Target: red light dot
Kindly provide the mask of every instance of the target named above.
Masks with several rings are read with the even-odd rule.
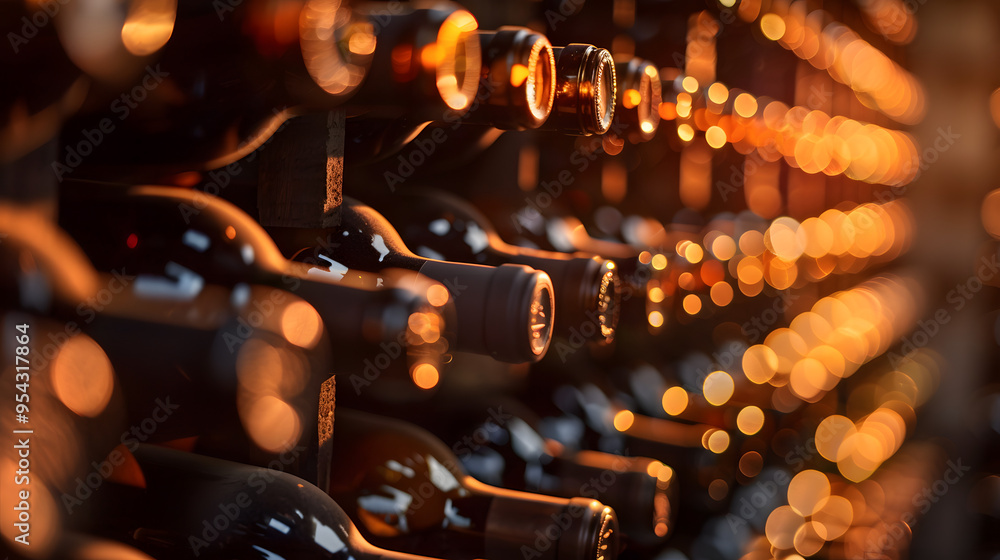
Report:
[[[127,246],[131,249],[135,249],[138,243],[138,239],[137,235],[133,233],[128,235],[126,242]]]

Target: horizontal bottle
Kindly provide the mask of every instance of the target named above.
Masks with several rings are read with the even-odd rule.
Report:
[[[427,432],[407,423],[342,408],[338,410],[334,446],[353,460],[333,464],[331,494],[342,504],[369,539],[378,544],[412,552],[433,551],[447,557],[492,558],[521,558],[525,553],[542,558],[616,558],[618,550],[618,525],[614,511],[595,500],[583,498],[564,499],[495,488],[478,482],[462,472],[457,459],[443,443]],[[537,530],[547,537],[544,543],[537,543]]]
[[[378,407],[378,412],[415,423],[441,438],[458,458],[466,472],[481,482],[510,489],[569,498],[580,496],[595,498],[615,510],[627,546],[652,546],[662,542],[671,529],[676,509],[677,482],[672,469],[657,460],[644,457],[626,457],[594,451],[574,451],[540,434],[539,420],[531,410],[515,399],[463,390],[442,390],[425,402],[406,406]],[[425,414],[429,408],[440,412],[434,415]]]
[[[321,260],[317,266],[286,260],[260,225],[239,209],[224,200],[187,189],[164,187],[141,187],[125,189],[75,181],[62,190],[60,223],[76,240],[91,256],[98,268],[160,277],[178,283],[203,282],[234,288],[251,283],[279,288],[307,301],[322,318],[327,339],[336,357],[337,372],[351,375],[354,386],[370,384],[376,376],[384,383],[395,381],[400,390],[412,391],[419,376],[418,388],[440,375],[442,355],[449,351],[450,330],[454,323],[454,312],[445,287],[412,274],[406,276],[389,272],[377,277],[361,273],[341,275],[328,271]],[[117,219],[95,223],[92,216],[108,212]]]
[[[464,115],[456,115],[444,122],[479,123],[506,130],[533,129],[542,125],[552,111],[556,88],[555,60],[551,44],[545,36],[526,28],[511,26],[492,31],[480,31],[478,35],[482,52],[482,70],[475,102],[469,112]]]
[[[607,50],[590,45],[574,43],[566,46],[554,47],[556,74],[556,90],[552,113],[541,128],[570,134],[583,135],[603,134],[610,129],[614,115],[616,94],[616,79],[613,58]]]
[[[367,17],[374,31],[371,67],[350,106],[351,114],[366,112],[383,117],[406,117],[417,122],[439,120],[451,111],[464,112],[471,106],[478,91],[482,60],[477,21],[471,14],[453,3],[441,2],[426,7],[394,2],[372,2],[359,5],[357,11]]]
[[[63,30],[63,42],[74,61],[84,57],[91,73],[102,66],[87,55],[119,34],[125,42],[116,48],[144,53],[141,76],[92,89],[85,107],[63,128],[60,176],[82,176],[87,173],[118,174],[124,169],[147,176],[221,167],[246,155],[264,143],[284,120],[306,111],[324,111],[340,107],[363,82],[377,39],[373,25],[350,9],[347,3],[253,0],[227,5],[182,0],[150,6],[145,2],[121,24],[120,33],[111,33],[82,14]],[[117,19],[121,14],[113,10],[97,16],[102,25]],[[55,18],[59,20],[73,12],[87,12],[71,4]]]
[[[319,316],[308,303],[282,290],[245,284],[233,288],[205,285],[182,273],[176,284],[119,270],[109,274],[98,274],[71,240],[48,221],[15,214],[3,223],[6,237],[0,247],[5,281],[15,285],[35,285],[3,303],[23,306],[54,282],[48,278],[64,278],[67,285],[47,293],[58,300],[47,304],[46,316],[66,324],[37,349],[35,368],[48,360],[56,381],[75,392],[67,397],[81,409],[97,415],[113,394],[122,401],[124,429],[110,434],[127,447],[143,441],[163,442],[182,439],[202,452],[265,465],[280,459],[290,469],[324,486],[329,453],[320,434],[328,431],[333,418],[319,418],[321,397],[328,396],[331,357]]]
[[[373,208],[345,197],[341,210],[342,222],[339,227],[323,229],[287,228],[273,227],[267,229],[285,253],[293,259],[327,263],[332,273],[350,275],[356,270],[375,273],[386,268],[396,268],[414,271],[440,282],[448,288],[455,303],[457,317],[455,349],[489,355],[501,361],[513,363],[533,362],[542,358],[549,347],[554,310],[553,287],[548,275],[525,266],[508,264],[497,267],[459,263],[419,257],[406,246],[390,223]]]
[[[436,254],[451,260],[496,266],[506,263],[522,264],[546,272],[552,280],[558,313],[554,326],[554,334],[565,337],[582,337],[592,341],[607,342],[613,340],[618,320],[620,291],[617,269],[613,261],[585,255],[575,255],[517,247],[503,241],[486,218],[472,205],[444,192],[428,190],[400,191],[388,199],[384,207],[390,220],[395,223],[404,241],[426,256]]]
[[[92,531],[139,549],[159,560],[170,560],[195,557],[214,559],[247,558],[262,556],[285,558],[321,558],[343,560],[419,560],[423,557],[377,548],[363,538],[343,510],[323,491],[306,481],[274,468],[260,468],[147,445],[139,445],[133,454],[139,473],[129,478],[122,477],[106,483],[92,503]]]
[[[392,119],[364,116],[347,119],[346,159],[353,165],[369,164],[394,155],[415,140],[431,141],[437,144],[446,144],[449,162],[455,155],[455,151],[495,140],[502,130],[538,128],[551,112],[555,92],[554,59],[551,46],[545,37],[526,28],[504,27],[498,30],[478,32],[482,56],[481,69],[476,91],[467,108],[447,110],[438,115],[431,115],[433,122],[407,116]],[[468,124],[487,126],[462,126]]]
[[[633,58],[625,62],[616,63],[617,89],[617,97],[615,111],[615,121],[621,125],[615,131],[616,135],[633,143],[648,141],[654,137],[660,121],[659,107],[662,100],[662,87],[659,73],[655,65],[647,60]]]

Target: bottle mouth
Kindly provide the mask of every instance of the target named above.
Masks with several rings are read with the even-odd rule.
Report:
[[[598,501],[584,498],[572,498],[567,509],[577,521],[564,533],[558,548],[557,560],[613,560],[618,558],[620,534],[618,520],[615,510]]]
[[[599,323],[600,334],[603,339],[609,342],[613,339],[619,319],[619,308],[620,296],[618,284],[618,276],[612,261],[606,261],[604,265],[605,271],[601,278],[597,288],[596,301],[596,310]]]
[[[659,73],[655,65],[647,61],[639,59],[633,59],[617,69],[621,81],[618,86],[618,111],[622,111],[622,120],[628,124],[634,131],[639,140],[645,141],[651,139],[657,130],[660,120],[659,105],[662,100],[662,87]]]
[[[553,113],[545,127],[579,135],[604,134],[610,129],[614,115],[616,100],[616,74],[612,56],[608,50],[585,44],[572,44],[553,48],[558,82],[555,96]]]
[[[528,59],[526,90],[529,108],[533,116],[539,124],[547,118],[552,110],[555,96],[556,80],[555,59],[551,45],[543,36],[537,36]]]
[[[537,282],[533,290],[529,312],[528,327],[529,346],[532,354],[539,357],[543,355],[549,346],[552,332],[554,301],[551,284]]]
[[[618,541],[618,536],[617,523],[610,507],[605,507],[601,513],[599,520],[597,535],[598,535],[594,553],[591,557],[595,560],[610,560],[617,557]]]
[[[612,56],[607,50],[595,48],[585,60],[579,88],[583,108],[589,109],[589,120],[585,123],[592,134],[603,134],[610,129],[614,113],[616,94],[616,75]]]
[[[464,10],[456,10],[445,19],[439,28],[435,44],[426,46],[420,54],[422,64],[434,64],[436,68],[436,85],[441,98],[449,108],[458,111],[467,110],[473,102],[479,86],[479,78],[482,67],[481,48],[477,33],[478,23],[472,14]]]

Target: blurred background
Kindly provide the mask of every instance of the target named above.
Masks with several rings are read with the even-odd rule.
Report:
[[[0,0],[0,299],[4,452],[0,553],[27,558],[280,558],[285,557],[586,558],[726,559],[1000,557],[1000,300],[1000,156],[1000,5],[984,0],[467,0],[457,3],[286,0]],[[545,532],[582,497],[591,501],[583,520]],[[255,478],[268,481],[249,506],[238,502]]]

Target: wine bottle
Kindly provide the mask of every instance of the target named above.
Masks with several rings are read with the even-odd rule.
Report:
[[[286,260],[259,224],[239,209],[221,199],[186,189],[166,187],[139,187],[126,190],[89,183],[68,183],[61,193],[61,225],[74,236],[102,271],[123,270],[130,274],[150,274],[181,283],[184,277],[232,288],[252,283],[282,289],[308,301],[322,317],[339,373],[349,374],[352,387],[357,390],[371,384],[376,377],[402,391],[429,388],[441,372],[442,355],[449,350],[449,329],[454,325],[454,312],[445,287],[412,274],[406,277],[388,272],[376,278],[366,274],[329,270],[322,261],[316,266]],[[92,217],[101,212],[116,216],[116,220],[94,223]]]
[[[95,498],[92,507],[94,514],[89,530],[137,548],[159,560],[170,560],[195,557],[213,559],[246,558],[265,556],[271,558],[321,558],[343,560],[422,560],[422,557],[376,548],[363,538],[345,513],[329,495],[310,483],[278,469],[265,469],[148,445],[139,445],[132,455],[141,470],[139,479],[112,481]]]
[[[133,33],[137,42],[169,31],[157,40],[164,44],[149,58],[145,72],[124,89],[120,86],[94,92],[86,108],[63,128],[62,140],[65,147],[61,177],[75,171],[78,165],[135,169],[158,174],[217,168],[234,161],[258,148],[285,119],[305,111],[319,111],[337,108],[358,89],[372,60],[376,31],[370,22],[352,11],[348,3],[315,1],[261,0],[217,4],[182,0],[156,24],[136,27],[156,30],[145,34]],[[94,36],[95,25],[75,25],[77,35]],[[125,39],[131,26],[126,25],[121,32]],[[144,49],[149,45],[137,44],[134,49]],[[111,91],[110,101],[103,101]]]
[[[34,368],[47,363],[57,394],[64,403],[73,403],[80,414],[97,416],[113,399],[123,399],[123,429],[106,434],[127,447],[142,441],[162,442],[183,439],[203,452],[267,465],[275,461],[325,486],[329,453],[320,432],[328,434],[332,418],[320,418],[321,396],[332,399],[324,384],[330,373],[330,351],[322,337],[323,325],[316,311],[300,298],[273,288],[245,284],[231,288],[206,285],[178,263],[177,282],[120,270],[98,275],[74,242],[47,220],[24,218],[13,212],[3,223],[4,242],[0,245],[0,262],[10,273],[2,275],[4,289],[3,304],[14,309],[33,309],[64,325],[46,338],[36,339]]]
[[[551,113],[555,90],[555,69],[552,48],[545,36],[522,27],[504,27],[498,30],[478,32],[482,56],[481,71],[476,91],[467,108],[447,110],[434,117],[433,122],[404,117],[393,119],[362,117],[350,118],[347,122],[348,138],[345,158],[353,165],[372,163],[394,155],[415,139],[448,145],[441,152],[453,156],[454,149],[494,141],[499,135],[499,129],[530,129],[539,127]],[[488,125],[467,127],[463,124]]]
[[[441,438],[458,458],[466,472],[481,482],[510,489],[568,498],[579,496],[595,498],[615,510],[624,539],[631,545],[651,546],[662,542],[672,526],[676,505],[677,482],[672,469],[657,460],[644,457],[628,457],[587,450],[576,451],[540,434],[539,420],[531,409],[515,399],[482,392],[476,393],[464,389],[460,392],[443,390],[424,402],[405,406],[381,407],[372,410],[416,424]],[[434,415],[425,414],[429,408],[441,412]]]
[[[535,362],[541,359],[549,347],[554,309],[552,282],[547,274],[522,265],[505,264],[497,267],[450,262],[417,256],[406,246],[390,223],[374,209],[345,196],[341,209],[343,222],[337,228],[317,229],[271,227],[268,231],[289,258],[323,260],[338,274],[351,275],[353,270],[376,272],[388,268],[412,270],[443,283],[451,293],[457,312],[455,349],[490,355],[498,360],[513,363]]]
[[[553,48],[556,71],[556,90],[552,113],[541,128],[576,135],[601,135],[609,130],[614,116],[616,93],[616,79],[613,58],[607,50],[590,45],[574,43],[566,46]]]
[[[476,97],[482,65],[480,44],[477,34],[478,23],[470,13],[449,2],[443,2],[424,7],[392,2],[372,2],[359,6],[358,11],[367,17],[374,31],[371,68],[352,103],[351,114],[368,111],[383,117],[407,117],[423,122],[442,119],[445,114],[452,111],[465,112]]]
[[[343,505],[365,535],[376,544],[416,553],[435,551],[447,557],[488,558],[519,558],[526,554],[540,558],[616,558],[618,550],[619,531],[615,511],[595,500],[583,498],[562,499],[495,488],[481,483],[463,473],[457,459],[441,441],[412,424],[338,407],[334,446],[353,460],[334,463],[331,475],[331,495]]]
[[[493,31],[479,31],[479,37],[481,44],[483,69],[476,98],[477,104],[465,115],[455,117],[462,122],[486,124],[501,129],[531,129],[540,127],[552,111],[556,89],[555,59],[551,45],[546,37],[527,28],[510,26]]]
[[[617,135],[634,143],[642,142],[651,140],[655,134],[660,120],[659,107],[662,100],[662,87],[658,70],[654,64],[644,59],[633,58],[625,62],[616,63],[617,89],[617,98],[615,110],[615,120],[622,126],[615,131]]]
[[[396,203],[384,205],[389,219],[396,224],[403,240],[424,256],[440,255],[450,260],[495,266],[507,263],[527,265],[547,273],[552,280],[555,299],[559,312],[553,327],[555,335],[605,342],[613,340],[618,319],[620,291],[616,265],[613,261],[581,254],[575,255],[517,247],[503,241],[486,218],[476,208],[456,197],[440,191],[424,190],[406,190],[391,196]]]

